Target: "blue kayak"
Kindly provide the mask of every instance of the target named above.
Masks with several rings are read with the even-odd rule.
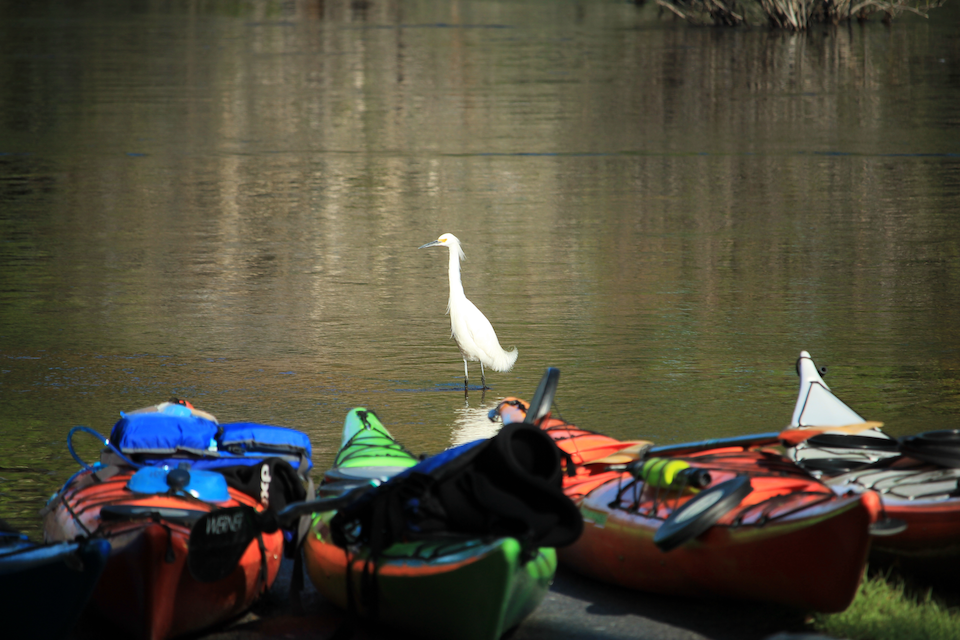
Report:
[[[62,639],[68,635],[83,611],[104,568],[110,549],[110,544],[102,538],[93,538],[80,541],[43,544],[31,541],[26,536],[11,530],[0,520],[0,601],[5,612],[3,626],[5,637],[41,639]]]

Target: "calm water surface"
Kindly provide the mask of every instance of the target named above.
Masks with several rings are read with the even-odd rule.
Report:
[[[107,433],[120,412],[180,396],[226,420],[257,420],[308,430],[319,468],[331,463],[347,409],[371,406],[409,449],[430,452],[493,432],[485,413],[506,395],[530,396],[547,365],[562,369],[557,405],[564,416],[584,427],[664,443],[778,429],[790,420],[797,384],[793,363],[802,348],[829,367],[828,384],[853,407],[897,434],[960,427],[960,14],[955,2],[930,18],[815,29],[809,34],[694,28],[658,15],[657,9],[618,2],[115,2],[0,4],[0,515],[34,533],[43,501],[78,467],[65,448],[66,431],[80,423]],[[462,362],[449,334],[445,250],[416,250],[445,231],[460,236],[465,292],[491,319],[503,343],[521,352],[511,373],[488,373],[489,391],[462,390]],[[78,452],[94,460],[98,443],[80,437]]]

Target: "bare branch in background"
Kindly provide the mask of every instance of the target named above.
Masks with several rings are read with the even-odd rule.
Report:
[[[928,18],[928,12],[943,5],[946,0],[895,0],[888,2],[881,0],[866,0],[853,5],[850,0],[747,0],[743,3],[733,0],[656,0],[659,6],[688,21],[698,24],[709,24],[731,26],[767,23],[778,28],[801,31],[814,24],[836,24],[854,19],[863,22],[873,13],[882,12],[884,22],[888,22],[902,12],[910,12]]]

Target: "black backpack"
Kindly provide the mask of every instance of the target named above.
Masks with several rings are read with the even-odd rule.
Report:
[[[562,491],[560,453],[550,436],[531,424],[516,423],[504,426],[493,438],[469,443],[432,457],[396,476],[338,512],[331,523],[334,542],[341,547],[359,543],[369,546],[371,556],[376,557],[393,542],[440,537],[515,537],[530,558],[539,547],[561,547],[575,542],[582,532],[583,524],[579,509]]]

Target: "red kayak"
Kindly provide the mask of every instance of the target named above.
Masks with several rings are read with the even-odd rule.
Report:
[[[245,611],[260,594],[272,584],[279,570],[283,541],[282,533],[263,534],[262,540],[251,542],[237,567],[229,577],[217,583],[205,584],[194,579],[185,564],[192,524],[201,516],[217,508],[245,505],[263,509],[255,499],[223,485],[226,500],[213,502],[197,499],[190,495],[142,494],[132,491],[129,486],[135,474],[131,468],[97,483],[91,470],[79,474],[61,490],[56,507],[44,518],[44,534],[47,541],[64,541],[96,535],[110,541],[111,553],[92,599],[93,606],[104,616],[132,635],[147,640],[158,640],[197,631],[230,619]]]
[[[75,427],[68,436],[68,449],[84,468],[67,481],[44,509],[44,536],[48,542],[97,537],[106,539],[112,548],[90,603],[104,618],[136,638],[158,640],[196,632],[237,617],[274,583],[279,570],[284,544],[283,531],[262,532],[236,549],[236,557],[188,560],[188,547],[195,523],[203,516],[233,507],[251,507],[257,512],[276,511],[292,500],[302,500],[307,493],[298,483],[309,467],[309,443],[305,435],[287,428],[251,423],[219,424],[214,417],[177,400],[123,414],[107,439],[87,427]],[[99,463],[88,465],[73,451],[72,436],[78,430],[96,435],[105,446]],[[212,519],[207,535],[236,531],[241,525],[226,515]],[[283,456],[300,461],[301,476]]]
[[[643,441],[624,442],[580,428],[547,414],[537,421],[568,457],[564,491],[579,504],[585,527],[579,541],[557,552],[561,563],[591,577],[640,590],[674,595],[733,598],[779,603],[806,610],[832,612],[843,611],[852,601],[862,576],[869,547],[868,526],[878,518],[879,498],[871,491],[839,495],[776,451],[757,446],[764,438],[726,444],[721,441],[657,448]],[[527,402],[507,397],[493,412],[506,423],[526,420]]]

